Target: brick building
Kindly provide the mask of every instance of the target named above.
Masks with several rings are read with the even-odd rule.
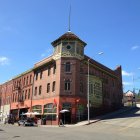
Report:
[[[122,83],[121,66],[119,66],[114,70],[112,70],[85,55],[84,50],[86,43],[83,41],[72,32],[68,32],[63,35],[51,43],[54,49],[53,54],[49,57],[42,60],[36,63],[33,68],[17,76],[11,80],[5,83],[0,85],[1,110],[5,105],[9,104],[9,112],[18,118],[22,113],[31,112],[36,112],[38,113],[36,117],[40,118],[44,118],[46,124],[58,124],[60,118],[66,123],[73,123],[87,118],[87,96],[88,84],[89,86],[89,91],[90,113],[92,118],[95,114],[99,114],[119,108],[122,106],[122,100],[123,94],[122,87]],[[63,113],[59,112],[64,109],[67,109],[67,112]],[[9,88],[9,91],[8,91],[4,88]],[[87,80],[89,75],[89,81]],[[4,113],[4,111],[0,112]]]

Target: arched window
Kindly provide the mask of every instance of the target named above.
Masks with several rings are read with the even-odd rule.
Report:
[[[44,115],[46,116],[46,120],[56,120],[57,106],[57,105],[53,103],[49,103],[49,104],[44,105]]]

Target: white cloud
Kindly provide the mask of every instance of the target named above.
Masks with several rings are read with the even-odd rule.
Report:
[[[129,86],[134,85],[130,82],[123,82],[124,87],[125,86]]]
[[[9,58],[3,56],[1,57],[0,58],[0,65],[8,65],[9,63]]]
[[[129,73],[123,70],[122,71],[122,76],[132,76],[133,74],[134,73]]]
[[[135,50],[139,48],[140,46],[136,46],[138,45],[134,46],[130,49],[132,50]]]

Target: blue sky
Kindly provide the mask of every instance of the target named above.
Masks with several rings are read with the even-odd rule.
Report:
[[[0,0],[0,84],[23,72],[33,67],[34,63],[50,55],[51,55],[53,47],[51,46],[51,42],[53,41],[63,34],[68,31],[68,18],[70,2],[72,7],[71,16],[71,31],[78,35],[81,39],[87,43],[85,50],[85,54],[89,55],[89,56],[110,68],[114,70],[117,65],[122,65],[123,72],[123,77],[124,91],[132,90],[134,85],[136,89],[140,89],[140,7],[140,0]],[[99,52],[104,52],[104,55],[98,55]],[[134,83],[132,78],[134,75]]]

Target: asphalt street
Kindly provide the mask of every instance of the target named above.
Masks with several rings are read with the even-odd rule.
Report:
[[[112,117],[109,117],[103,120],[89,125],[73,127],[26,127],[11,125],[5,124],[7,125],[0,125],[0,140],[50,140],[79,140],[128,140],[140,140],[140,110],[138,109],[134,109],[129,111],[128,111]]]

